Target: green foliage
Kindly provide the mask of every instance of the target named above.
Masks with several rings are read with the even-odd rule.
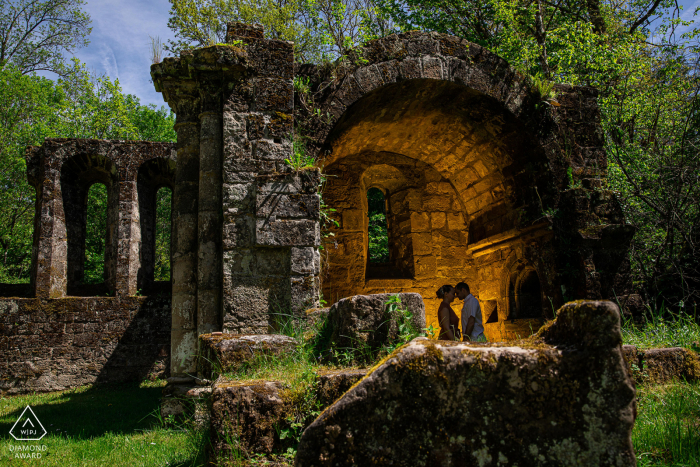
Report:
[[[186,49],[219,43],[225,40],[227,22],[238,21],[248,24],[257,23],[262,24],[267,38],[294,41],[296,61],[303,63],[329,61],[348,54],[362,42],[387,35],[397,31],[391,18],[377,7],[374,0],[266,0],[262,1],[242,0],[170,0],[171,8],[168,25],[178,39],[169,42],[165,49],[173,53]]]
[[[141,139],[155,141],[175,141],[174,115],[163,107],[143,106],[136,97],[123,94],[118,82],[103,76],[99,77],[90,75],[84,65],[74,59],[70,67],[64,67],[64,76],[55,82],[32,74],[27,75],[11,64],[6,64],[0,71],[0,183],[5,193],[0,202],[0,281],[7,283],[29,282],[33,226],[35,190],[28,184],[24,156],[26,146],[41,144],[46,137],[68,137],[126,139]],[[87,253],[87,280],[92,281],[103,274],[99,266],[93,266],[100,262],[97,245],[104,242],[105,230],[98,231],[88,226],[86,245],[93,250]],[[87,206],[95,206],[102,217],[93,221],[106,226],[105,210],[106,200],[98,200],[91,189]]]
[[[303,138],[295,135],[292,140],[292,156],[284,161],[294,170],[298,172],[299,171],[313,168],[315,164],[314,158],[308,154]]]
[[[289,1],[275,0],[254,1],[250,0],[170,0],[171,7],[168,27],[175,33],[176,41],[170,40],[164,49],[176,54],[183,50],[225,42],[227,23],[236,21],[248,24],[263,24],[267,38],[294,41],[295,53],[299,56],[308,58],[319,48],[320,40],[305,24],[306,0],[293,0]]]
[[[51,71],[62,75],[65,74],[63,53],[72,51],[89,43],[87,37],[91,32],[89,15],[80,9],[86,2],[82,0],[3,0],[0,4],[0,69],[10,64],[15,67],[23,74],[39,71]]]
[[[425,335],[422,331],[416,328],[413,319],[413,315],[407,308],[403,307],[398,294],[389,297],[386,303],[386,312],[389,317],[396,322],[398,331],[396,338],[389,342],[386,349],[387,354],[412,340],[417,337]]]
[[[700,352],[700,324],[698,324],[698,308],[675,313],[662,306],[659,310],[648,308],[648,318],[644,323],[638,324],[631,319],[623,319],[622,332],[624,344],[634,345],[641,349],[669,347],[684,347]]]
[[[156,198],[156,229],[155,238],[156,242],[155,249],[154,280],[159,281],[169,281],[171,277],[170,273],[171,269],[170,259],[171,247],[171,214],[172,192],[169,188],[164,187],[158,190]]]
[[[367,193],[369,222],[368,223],[368,250],[370,263],[385,263],[389,261],[388,237],[388,228],[386,216],[386,203],[384,195],[381,190],[372,187]]]
[[[50,134],[59,121],[54,108],[62,101],[62,94],[48,79],[32,75],[23,75],[20,69],[11,64],[7,64],[0,71],[0,185],[4,191],[0,203],[0,281],[7,283],[28,282],[30,269],[34,208],[34,189],[28,185],[24,157],[25,145],[42,140],[45,135]]]
[[[681,466],[696,467],[700,466],[700,431],[697,427],[700,423],[700,384],[681,382],[666,386],[643,386],[638,389],[637,416],[632,433],[632,440],[639,465],[643,467],[662,466]]]
[[[83,282],[86,284],[98,284],[104,282],[104,265],[105,243],[107,228],[107,211],[108,199],[107,190],[104,184],[96,183],[90,187],[88,194],[87,211],[84,276]]]

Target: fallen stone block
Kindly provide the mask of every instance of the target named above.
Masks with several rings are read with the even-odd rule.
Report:
[[[323,409],[330,406],[355,384],[365,376],[368,371],[367,369],[341,369],[339,370],[330,370],[320,373],[318,379],[318,388],[317,392],[319,401]]]
[[[398,313],[390,311],[387,303],[391,297],[398,294],[375,294],[373,295],[358,295],[340,300],[331,306],[328,312],[326,332],[330,335],[329,343],[332,348],[342,351],[347,350],[372,354],[398,337],[400,317]],[[412,326],[419,331],[425,328],[425,308],[421,295],[416,293],[402,293],[397,295],[401,302],[401,307],[408,310],[412,315]]]
[[[256,356],[278,356],[295,349],[298,342],[293,338],[288,336],[273,334],[245,335],[212,333],[200,335],[199,340],[198,373],[201,378],[214,379],[221,373],[237,371]]]
[[[639,379],[641,374],[642,364],[642,352],[638,351],[637,347],[633,345],[623,345],[621,349],[628,373],[634,384],[640,383]]]
[[[295,461],[296,467],[388,464],[418,466],[458,466],[517,465],[560,466],[567,465],[632,467],[636,462],[631,441],[631,433],[636,413],[635,392],[622,355],[619,311],[612,302],[582,301],[565,305],[558,312],[557,319],[532,337],[517,344],[471,344],[418,338],[395,352],[369,372],[362,380],[319,416],[303,433]]]
[[[276,432],[276,427],[284,414],[284,402],[282,396],[283,385],[278,382],[259,381],[247,382],[219,381],[214,386],[212,396],[211,427],[211,458],[218,466],[232,459],[246,459],[258,454],[271,454],[279,445],[279,438]]]
[[[664,384],[674,380],[697,381],[700,377],[700,359],[697,353],[688,349],[677,347],[667,348],[652,349],[643,351],[643,373],[646,377],[646,382],[658,384]]]
[[[210,413],[209,406],[209,399],[212,392],[212,388],[208,386],[198,386],[191,384],[169,384],[163,389],[160,409],[162,420],[167,421],[175,419],[191,418],[198,425],[203,426],[208,422]]]

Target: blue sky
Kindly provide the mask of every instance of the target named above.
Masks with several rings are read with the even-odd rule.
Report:
[[[92,18],[92,29],[89,46],[75,51],[75,55],[91,69],[98,74],[106,74],[113,79],[118,78],[124,92],[135,95],[140,98],[142,104],[166,105],[160,93],[156,92],[150,80],[150,36],[159,36],[163,43],[175,37],[167,26],[170,7],[168,0],[88,0],[84,9]]]
[[[85,10],[89,13],[92,19],[92,32],[89,46],[75,51],[75,55],[97,74],[107,74],[111,79],[118,78],[124,92],[133,94],[140,98],[142,104],[165,105],[160,93],[156,93],[150,79],[150,36],[159,36],[163,43],[175,37],[166,25],[169,17],[170,4],[168,0],[88,0]],[[700,0],[681,0],[684,10],[683,19],[690,19],[695,8],[700,6]]]

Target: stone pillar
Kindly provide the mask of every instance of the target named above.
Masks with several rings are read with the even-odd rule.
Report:
[[[152,67],[153,82],[177,115],[178,151],[174,214],[172,375],[181,375],[193,371],[191,355],[196,352],[196,334],[221,330],[262,334],[273,328],[276,314],[293,312],[316,303],[318,292],[318,171],[294,173],[285,161],[292,153],[293,113],[293,43],[264,39],[261,26],[231,24],[227,40],[240,45],[216,45],[184,53],[178,58],[168,58]]]
[[[200,122],[199,210],[198,214],[199,232],[197,319],[197,333],[202,334],[221,330],[222,258],[222,136],[222,119],[220,95],[221,91],[221,83],[215,80],[214,84],[200,88],[203,111],[199,116]]]
[[[171,242],[173,252],[171,266],[172,296],[171,365],[171,374],[175,376],[192,374],[196,371],[195,354],[197,343],[197,275],[199,168],[200,125],[197,119],[198,98],[182,99],[177,105],[178,113],[175,128],[177,135],[177,156],[172,218],[173,231]]]
[[[56,164],[51,165],[52,160],[44,157],[45,146],[29,148],[26,156],[29,182],[36,189],[36,208],[35,212],[32,271],[31,281],[36,297],[45,299],[65,297],[67,290],[67,240],[65,220],[61,196],[60,165]]]
[[[117,239],[116,296],[126,296],[135,295],[138,291],[138,273],[141,263],[139,252],[141,241],[141,235],[140,216],[136,170],[123,170],[118,185],[118,206]]]

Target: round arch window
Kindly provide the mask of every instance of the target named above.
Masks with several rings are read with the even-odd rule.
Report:
[[[534,269],[528,268],[519,273],[512,274],[509,285],[509,315],[508,319],[533,319],[542,318],[542,296],[541,287],[538,275]]]

